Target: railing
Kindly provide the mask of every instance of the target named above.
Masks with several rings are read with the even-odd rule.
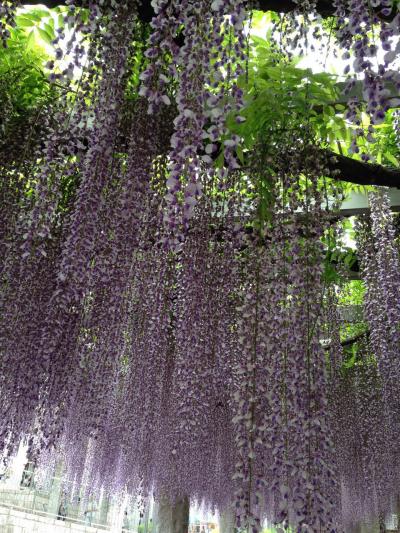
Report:
[[[45,518],[52,522],[49,525],[56,523],[59,528],[71,529],[71,525],[74,524],[82,527],[82,531],[93,533],[101,533],[105,531],[113,531],[110,527],[103,524],[97,524],[95,523],[89,524],[85,521],[77,518],[65,517],[61,517],[54,513],[50,513],[36,509],[28,508],[22,506],[0,502],[0,517],[7,515],[6,516],[6,523],[1,525],[4,526],[17,527],[24,528],[8,522],[13,518],[12,511],[19,513],[24,513],[24,518],[28,521],[35,521],[35,518]],[[120,532],[127,533],[134,533],[136,530],[124,528]],[[21,533],[25,533],[23,528],[21,529]],[[31,530],[26,529],[26,533]],[[75,527],[73,531],[77,531]]]
[[[2,489],[0,492],[0,505],[12,505],[32,511],[37,510],[46,512],[49,499],[49,493],[41,491],[33,490],[25,491],[27,490],[9,489]]]
[[[7,478],[2,479],[0,483],[0,506],[3,505],[42,516],[48,515],[60,521],[68,521],[69,523],[84,524],[87,526],[95,525],[103,530],[109,530],[111,526],[106,520],[99,520],[94,510],[89,513],[87,509],[80,508],[80,500],[74,501],[66,501],[62,491],[60,489],[59,485],[61,481],[65,482],[61,477],[53,476],[48,481],[48,489],[39,488],[36,484],[35,472],[30,470],[25,469],[21,474],[20,482],[17,484],[15,479],[12,484],[7,486]],[[98,502],[93,502],[93,505],[100,507]],[[63,507],[63,501],[66,503]]]

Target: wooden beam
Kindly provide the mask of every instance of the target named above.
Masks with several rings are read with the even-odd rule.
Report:
[[[149,0],[143,0],[145,1],[139,2],[138,9],[139,18],[144,22],[150,23],[154,15],[154,11]],[[23,4],[27,6],[32,6],[43,5],[51,9],[60,6],[66,6],[66,0],[30,0]],[[82,4],[82,0],[77,0],[73,3],[78,6]]]
[[[367,193],[353,191],[344,201],[340,207],[340,211],[343,216],[353,216],[368,213],[370,212],[370,207]],[[390,188],[386,191],[389,196],[391,211],[395,213],[400,212],[400,189]]]
[[[258,7],[260,10],[267,11],[273,11],[281,13],[288,13],[298,9],[301,4],[291,0],[260,0]],[[325,18],[334,15],[335,11],[332,0],[318,0],[316,7],[318,14]],[[145,22],[150,22],[154,13],[150,0],[142,0],[139,5],[139,17]],[[66,0],[29,0],[26,5],[37,5],[41,4],[51,8],[66,4]],[[390,21],[395,17],[397,11],[394,7],[392,14],[387,17],[379,16],[384,19]],[[75,4],[78,5],[82,3],[82,0],[75,0]],[[379,15],[380,8],[375,10]]]

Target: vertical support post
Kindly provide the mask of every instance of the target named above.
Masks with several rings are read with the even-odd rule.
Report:
[[[146,498],[145,502],[144,511],[143,523],[144,527],[144,533],[148,533],[149,527],[150,506],[151,504],[151,495],[148,495]]]

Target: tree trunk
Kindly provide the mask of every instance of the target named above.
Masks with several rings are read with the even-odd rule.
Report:
[[[52,481],[49,500],[47,510],[47,512],[53,514],[58,515],[62,496],[62,483],[63,467],[62,463],[58,463],[56,467]]]
[[[189,521],[189,500],[186,496],[172,504],[168,497],[162,496],[157,499],[155,507],[153,533],[188,533]]]
[[[235,525],[236,519],[234,509],[231,507],[227,507],[229,508],[223,510],[220,514],[219,521],[219,533],[235,533]]]
[[[148,533],[149,531],[149,525],[150,509],[151,501],[151,497],[150,495],[146,498],[144,508],[143,524],[144,526],[144,533]]]
[[[99,520],[99,524],[103,525],[107,525],[108,523],[108,515],[110,506],[110,502],[109,498],[104,491],[103,492],[100,505]]]
[[[171,533],[188,533],[189,523],[189,501],[188,497],[184,497],[176,502],[173,506],[172,511],[172,529]]]

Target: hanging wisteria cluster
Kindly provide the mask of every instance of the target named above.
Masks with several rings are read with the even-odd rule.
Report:
[[[7,46],[7,42],[10,36],[9,28],[15,26],[15,14],[18,7],[22,4],[17,0],[6,0],[1,2],[0,7],[0,37],[3,46]]]
[[[368,129],[367,136],[369,140],[373,138],[373,125],[382,123],[390,106],[388,100],[391,94],[389,87],[392,83],[398,93],[400,89],[400,76],[395,62],[400,51],[400,41],[398,37],[400,30],[400,14],[391,0],[335,0],[336,14],[339,26],[338,39],[341,46],[344,50],[343,59],[352,61],[352,72],[345,91],[349,93],[355,85],[358,75],[362,72],[362,90],[363,98],[366,103],[366,110],[371,118],[371,124]],[[354,122],[357,127],[356,136],[365,136],[360,115],[360,101],[354,96],[345,117]],[[352,147],[353,152],[359,152],[357,137],[353,140]],[[350,63],[345,67],[345,74],[350,72]],[[369,160],[368,154],[363,154],[363,160]],[[385,52],[383,58],[379,57],[381,49]]]
[[[396,5],[392,0],[332,0],[332,14],[335,18],[335,39],[338,45],[342,61],[346,63],[343,72],[347,80],[344,89],[344,94],[348,96],[345,115],[347,120],[354,124],[354,134],[350,149],[351,153],[364,152],[360,155],[364,161],[370,160],[372,156],[359,147],[363,138],[372,143],[374,138],[374,126],[383,122],[390,107],[390,98],[397,97],[400,92],[400,77],[398,65],[398,58],[400,51],[400,14]],[[308,0],[302,2],[295,0],[296,8],[292,11],[286,35],[279,38],[287,43],[289,48],[307,52],[315,48],[315,42],[322,37],[319,31],[310,32],[310,19],[319,17],[318,2]],[[368,127],[363,127],[362,112],[366,112],[370,119]],[[326,58],[330,48],[321,43],[322,56]],[[361,82],[361,91],[355,88]],[[280,31],[281,21],[276,27]],[[330,8],[329,4],[320,8]]]
[[[357,232],[361,269],[366,288],[365,311],[367,329],[360,344],[357,365],[347,370],[334,287],[326,288],[324,243],[336,219],[332,214],[341,198],[329,179],[328,162],[307,124],[300,131],[269,123],[266,137],[239,158],[241,139],[227,123],[243,124],[245,100],[238,78],[245,77],[249,8],[243,0],[156,1],[148,44],[142,41],[147,29],[138,16],[139,5],[133,0],[117,1],[93,0],[76,5],[70,0],[64,19],[71,36],[64,51],[62,29],[56,39],[57,59],[49,65],[51,78],[66,89],[48,111],[39,140],[22,158],[16,152],[1,163],[3,203],[0,268],[0,450],[5,461],[15,454],[21,441],[27,442],[29,458],[35,465],[49,468],[55,456],[62,457],[66,475],[76,488],[83,484],[95,492],[139,494],[172,501],[187,497],[222,511],[234,507],[238,526],[250,533],[259,533],[266,517],[284,532],[343,532],[360,521],[384,515],[393,508],[393,488],[400,482],[400,471],[396,466],[400,418],[398,353],[400,312],[399,256],[389,204],[384,192],[371,195],[371,216],[360,219]],[[386,109],[385,81],[399,82],[398,74],[389,67],[399,49],[392,46],[400,24],[388,2],[336,1],[340,43],[355,54],[356,72],[365,72],[364,90],[372,123],[378,123]],[[1,38],[6,41],[15,12],[13,3],[0,1]],[[371,36],[377,24],[387,54],[375,73]],[[132,67],[139,56],[141,63],[140,81],[133,80]],[[301,6],[303,16],[317,8],[314,1]],[[68,67],[56,66],[62,58]]]
[[[395,433],[398,422],[398,392],[396,348],[399,344],[396,339],[398,328],[397,305],[399,251],[395,236],[388,195],[383,191],[370,194],[371,216],[364,215],[357,221],[357,238],[361,270],[365,284],[366,293],[364,306],[365,326],[361,334],[357,334],[355,347],[351,352],[356,359],[355,364],[349,365],[345,349],[352,347],[342,345],[338,334],[340,318],[334,306],[337,297],[332,291],[329,296],[330,304],[328,309],[329,345],[328,403],[331,416],[336,463],[339,476],[343,523],[349,531],[363,521],[378,530],[389,512],[398,512],[396,491],[392,489],[398,484],[397,450]]]
[[[244,25],[247,16],[243,0],[227,2],[216,0],[212,2],[155,2],[155,16],[152,22],[153,32],[150,39],[150,45],[145,54],[152,62],[141,75],[143,83],[139,93],[149,100],[148,114],[157,113],[161,105],[170,105],[171,84],[175,84],[175,98],[177,114],[174,120],[174,133],[171,138],[170,163],[165,199],[166,205],[164,221],[172,235],[169,243],[174,248],[178,247],[193,215],[196,203],[202,194],[200,169],[213,166],[213,155],[217,149],[216,143],[223,141],[223,154],[226,164],[223,172],[238,168],[233,149],[238,145],[239,137],[230,135],[225,123],[226,116],[232,109],[241,110],[243,93],[237,84],[237,79],[243,72],[246,44]],[[227,36],[230,42],[225,47],[223,41]],[[236,120],[241,120],[240,114]]]

